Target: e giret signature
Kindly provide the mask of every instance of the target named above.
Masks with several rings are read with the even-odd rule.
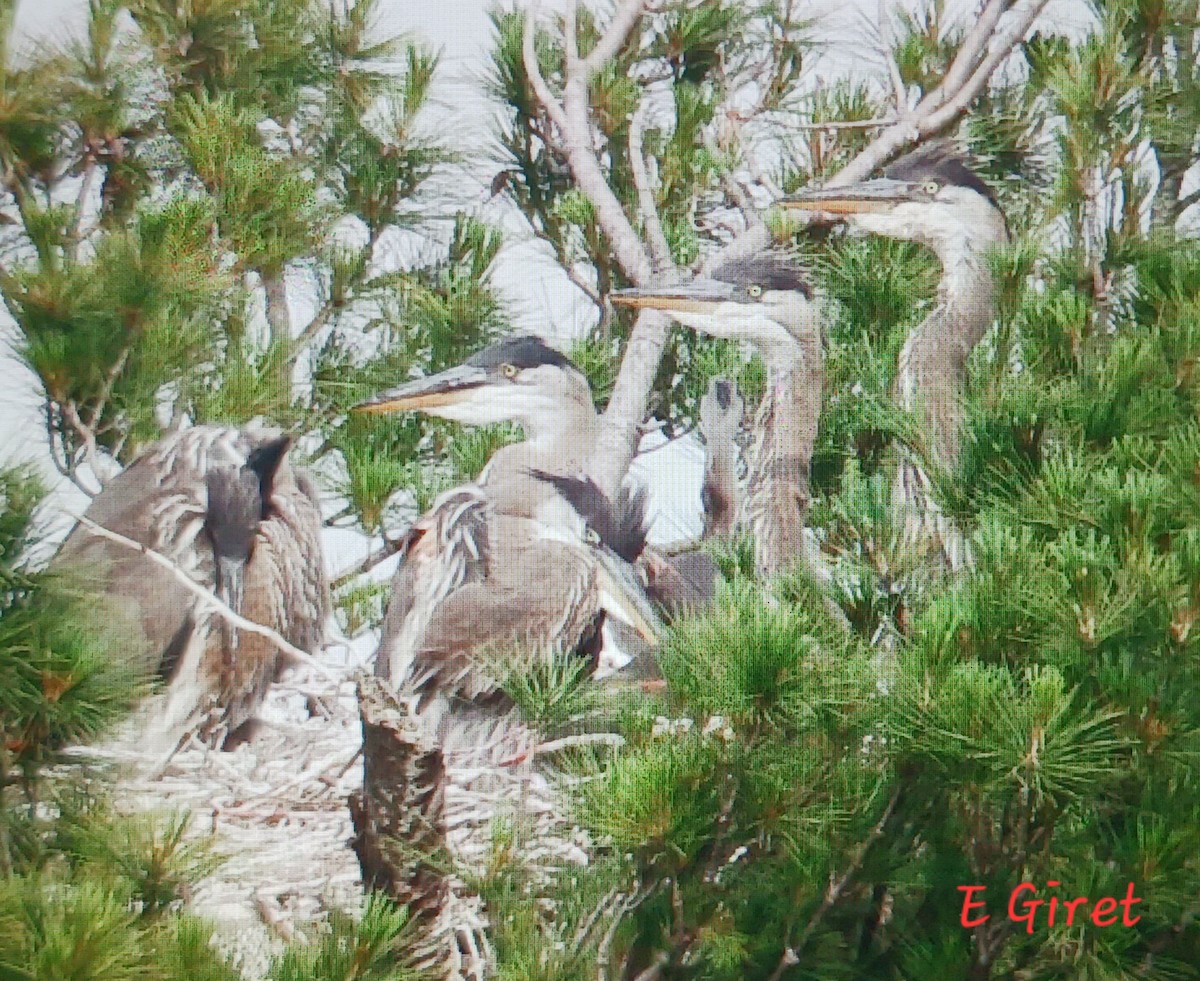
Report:
[[[1117,911],[1120,906],[1120,925],[1126,927],[1134,926],[1142,917],[1132,915],[1132,907],[1143,901],[1134,895],[1134,883],[1129,881],[1124,899],[1107,897],[1091,900],[1086,896],[1065,901],[1053,896],[1047,899],[1037,898],[1037,886],[1030,882],[1022,882],[1011,891],[1007,906],[1007,914],[1010,921],[1025,924],[1026,933],[1033,934],[1035,927],[1053,927],[1059,922],[1071,927],[1077,918],[1082,922],[1085,918],[1098,927],[1115,926],[1118,921]],[[973,898],[985,892],[987,887],[980,885],[964,885],[956,887],[964,896],[959,922],[965,928],[977,927],[990,919],[990,913],[977,911],[988,909],[985,900]],[[1056,880],[1048,880],[1047,887],[1055,887],[1062,884]]]

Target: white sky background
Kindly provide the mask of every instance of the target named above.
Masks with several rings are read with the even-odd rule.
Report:
[[[480,78],[487,69],[490,42],[489,0],[381,0],[379,29],[386,34],[405,32],[442,52],[441,65],[433,90],[436,102],[427,121],[450,145],[466,153],[468,162],[449,187],[445,213],[464,209],[504,228],[508,243],[493,277],[516,326],[560,341],[578,335],[594,318],[593,310],[552,262],[548,247],[530,240],[514,210],[499,201],[488,202],[486,192],[496,168],[485,159],[495,109],[486,99]],[[812,11],[818,25],[818,36],[830,44],[814,63],[813,82],[863,70],[873,74],[881,64],[870,53],[878,44],[878,25],[901,5],[892,0],[813,0]],[[5,313],[0,328],[5,343],[0,358],[0,463],[24,458],[41,463],[49,480],[60,479],[49,464],[37,382],[8,350],[16,329]],[[86,9],[85,0],[19,0],[16,23],[17,51],[23,38],[59,41],[82,32]],[[678,484],[668,496],[698,497],[697,444],[682,457],[668,450],[642,459],[655,470],[651,482]],[[1053,0],[1041,23],[1050,29],[1076,35],[1085,31],[1090,20],[1083,0]],[[294,320],[304,324],[314,309],[303,283],[288,284]],[[414,235],[393,240],[399,259],[411,261],[422,246]],[[971,10],[976,4],[950,1],[951,10]],[[678,533],[692,533],[695,529],[679,527]],[[672,469],[687,469],[673,476]]]

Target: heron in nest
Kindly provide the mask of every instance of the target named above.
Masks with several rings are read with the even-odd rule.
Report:
[[[98,493],[84,513],[88,521],[165,557],[239,616],[274,629],[294,646],[311,652],[322,645],[330,602],[320,538],[321,519],[316,492],[309,476],[289,462],[290,438],[265,429],[197,426],[169,435],[153,445]],[[134,633],[141,667],[163,680],[165,690],[148,704],[146,744],[155,752],[172,750],[193,733],[211,747],[226,747],[246,735],[268,689],[284,662],[275,642],[257,633],[238,629],[137,550],[98,535],[83,522],[70,533],[52,566],[61,571],[74,570],[91,587],[106,594]]]
[[[375,670],[404,707],[382,760],[366,759],[370,779],[387,781],[392,812],[403,825],[389,832],[404,841],[403,853],[381,862],[369,858],[371,818],[360,801],[352,803],[364,869],[386,867],[384,886],[425,923],[416,954],[418,964],[449,978],[486,978],[489,946],[481,901],[469,883],[487,870],[497,818],[523,829],[522,847],[551,866],[588,861],[552,780],[537,759],[542,733],[523,718],[508,687],[517,679],[565,667],[583,684],[615,674],[631,661],[618,625],[651,650],[656,643],[658,623],[632,564],[645,546],[644,496],[626,495],[611,503],[590,479],[526,470],[529,497],[542,496],[547,487],[575,517],[574,523],[551,524],[498,511],[485,488],[470,484],[444,493],[408,533],[403,561],[394,579]]]

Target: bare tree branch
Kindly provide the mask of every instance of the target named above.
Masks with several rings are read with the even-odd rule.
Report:
[[[607,62],[616,56],[631,31],[637,26],[645,6],[645,0],[619,0],[612,19],[606,31],[592,50],[582,61],[585,78],[589,78],[604,67]],[[571,0],[572,7],[576,0]]]
[[[961,87],[982,59],[988,43],[1002,14],[1012,6],[1013,0],[987,0],[979,16],[964,39],[943,80],[937,88],[949,92]]]
[[[962,114],[983,91],[995,70],[1025,35],[1049,0],[1028,0],[1026,6],[1018,12],[1014,9],[1012,23],[1007,31],[997,36],[998,40],[967,81],[939,110],[931,114],[922,126],[922,135],[930,135],[940,131]]]
[[[1014,8],[1012,21],[1007,31],[994,33],[995,22],[981,18],[967,35],[960,50],[960,57],[967,57],[961,64],[967,64],[994,39],[989,53],[961,86],[953,88],[944,80],[922,99],[910,114],[899,118],[866,147],[842,170],[827,182],[827,186],[840,186],[861,180],[915,142],[941,132],[961,115],[981,92],[993,72],[1025,35],[1046,4],[1048,0],[1028,0],[1020,11]],[[1007,3],[1007,0],[990,0],[991,3]],[[950,70],[960,63],[957,57]]]
[[[577,9],[576,4],[573,0],[568,2],[564,14],[564,39],[565,61],[566,70],[568,75],[579,72],[579,54],[577,38]]]
[[[647,113],[647,103],[642,101],[632,116],[628,140],[631,171],[638,199],[638,214],[647,235],[656,273],[672,267],[671,251],[654,198],[644,156],[643,144]]]
[[[964,39],[960,54],[966,49],[966,64],[972,62],[992,38],[993,42],[989,53],[957,91],[951,91],[944,80],[922,99],[912,111],[894,120],[845,167],[826,182],[826,186],[834,187],[850,184],[863,179],[913,144],[942,131],[958,118],[983,89],[994,70],[1023,38],[1046,5],[1047,0],[1027,0],[1021,9],[1014,8],[1011,22],[1007,30],[994,35],[988,24],[994,27],[996,23],[980,19]],[[765,227],[754,227],[704,262],[705,271],[710,271],[726,259],[750,255],[768,246],[772,239]],[[1008,0],[990,0],[992,4]]]
[[[864,120],[811,122],[795,121],[789,121],[786,127],[799,131],[832,131],[877,128],[889,125],[896,122],[898,117],[894,114],[882,117]]]
[[[566,130],[565,115],[561,105],[552,93],[542,73],[536,52],[536,20],[539,4],[534,0],[527,8],[524,26],[522,52],[525,70],[535,95],[547,113],[552,123],[562,131]]]
[[[610,25],[596,47],[567,73],[561,104],[553,97],[536,61],[535,35],[538,3],[534,0],[526,12],[523,42],[523,60],[535,94],[558,129],[562,144],[558,149],[564,154],[576,185],[592,204],[598,225],[612,247],[613,255],[626,277],[638,285],[646,285],[651,279],[654,263],[613,191],[602,169],[593,144],[589,110],[588,82],[590,75],[617,53],[640,17],[644,0],[624,0],[619,4]],[[636,427],[646,413],[649,395],[669,332],[669,320],[661,313],[646,310],[636,320],[604,419],[592,475],[606,491],[613,494],[624,477],[636,447]]]
[[[646,309],[639,314],[631,332],[608,406],[604,414],[591,475],[607,493],[615,493],[623,480],[636,451],[638,439],[638,426],[647,414],[650,394],[669,335],[670,320],[664,313]]]

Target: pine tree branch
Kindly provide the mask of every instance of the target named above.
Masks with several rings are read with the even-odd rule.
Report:
[[[812,915],[795,945],[786,942],[781,959],[767,981],[780,981],[787,969],[800,963],[798,951],[804,948],[828,912],[841,896],[847,886],[860,869],[871,847],[881,836],[900,799],[902,788],[896,787],[883,813],[866,837],[858,846],[845,873],[839,877],[831,877],[829,886],[820,905]]]
[[[374,256],[374,249],[383,230],[386,226],[381,224],[370,229],[367,242],[364,246],[366,258],[356,279],[347,286],[345,294],[339,301],[332,297],[327,298],[310,321],[291,342],[286,364],[292,366],[334,315],[353,301],[355,292],[366,280],[367,273]]]
[[[342,679],[322,665],[306,652],[292,644],[272,628],[248,619],[237,613],[212,592],[206,589],[169,558],[143,544],[111,530],[82,515],[66,511],[67,515],[77,521],[90,533],[142,554],[150,561],[168,572],[199,600],[202,605],[240,629],[262,636],[273,644],[283,653],[310,668],[329,681],[340,684]]]

